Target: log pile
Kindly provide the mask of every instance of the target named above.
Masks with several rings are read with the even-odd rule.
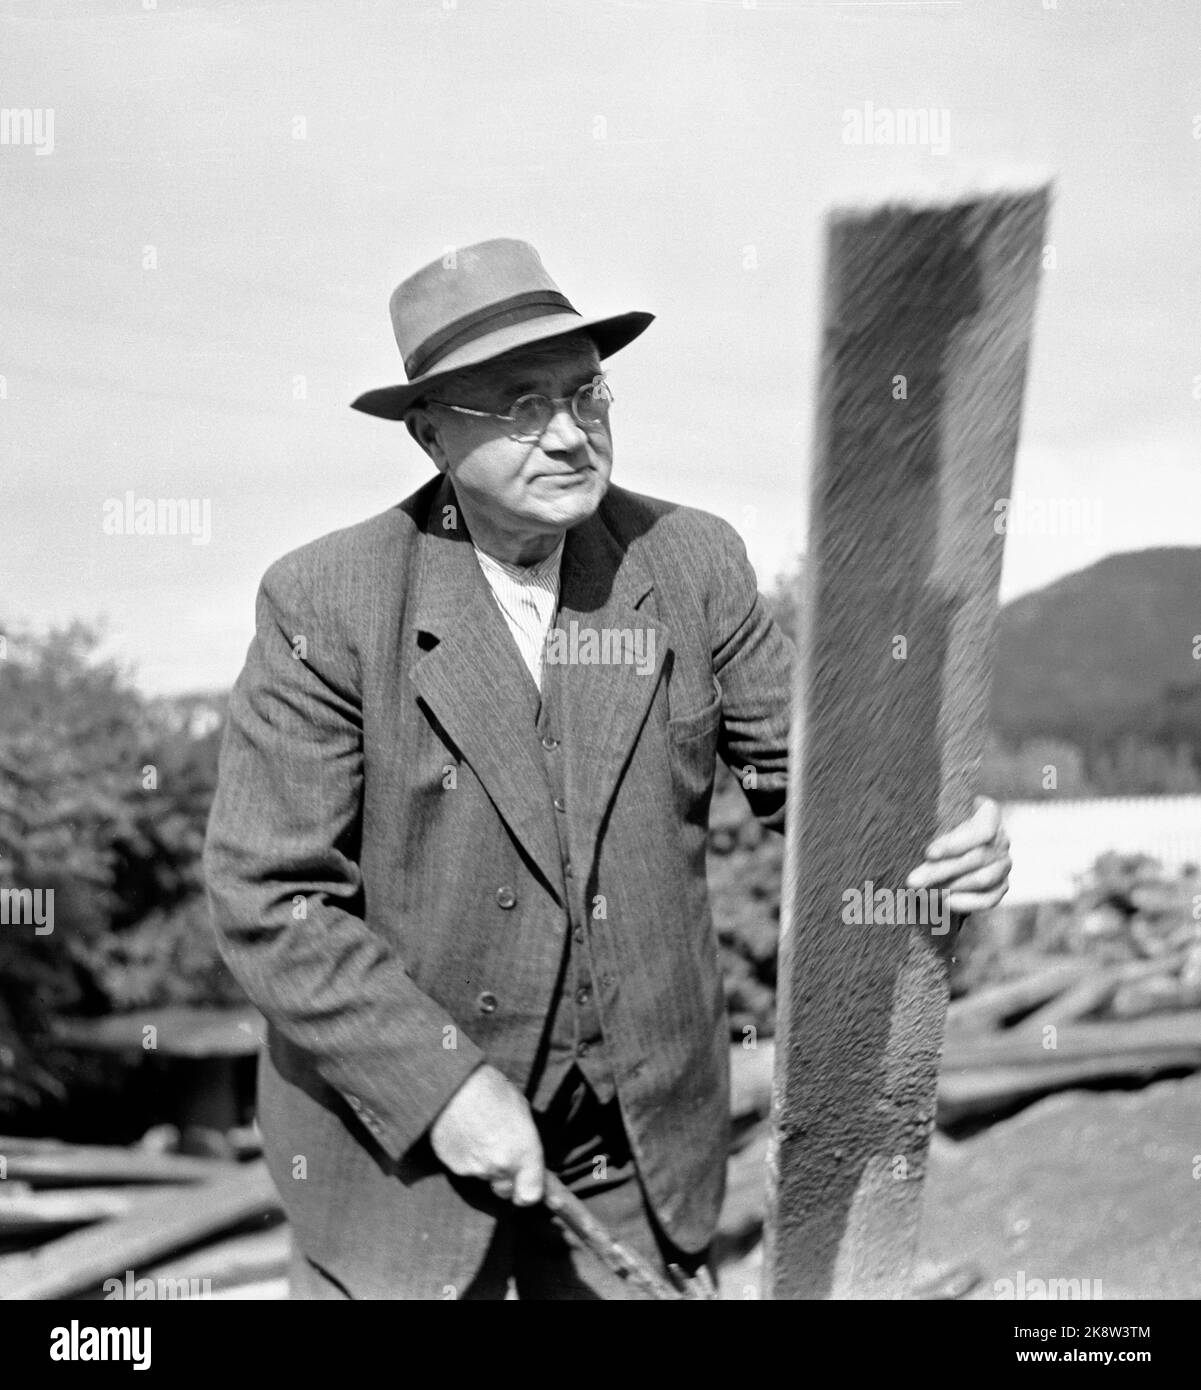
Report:
[[[1201,1071],[1201,920],[1193,921],[1194,904],[1201,903],[1201,875],[1166,882],[1151,865],[1112,859],[1102,862],[1074,905],[1040,916],[1040,927],[1026,940],[1008,941],[993,978],[953,1000],[948,1011],[938,1086],[936,1152],[958,1149],[946,1135],[1008,1117],[1027,1103],[1063,1089],[1140,1086],[1158,1077]],[[755,1297],[765,1205],[765,1168],[774,1056],[771,1039],[731,1048],[732,1104],[735,1137],[717,1246],[724,1298]],[[967,931],[986,935],[991,924],[970,922]]]
[[[949,1006],[939,1095],[939,1119],[944,1126],[1009,1112],[1017,1105],[1051,1091],[1079,1085],[1137,1084],[1162,1073],[1177,1073],[1201,1068],[1201,874],[1168,877],[1151,859],[1111,854],[1100,857],[1072,904],[1050,905],[1037,911],[1025,940],[1011,940],[997,959],[1003,969]]]
[[[155,1149],[156,1135],[140,1147],[89,1146],[0,1135],[0,1300],[253,1298],[285,1296],[288,1239],[275,1191],[250,1133],[230,1137],[242,1159],[199,1158]]]

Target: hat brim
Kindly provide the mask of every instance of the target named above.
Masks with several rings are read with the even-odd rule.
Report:
[[[614,316],[590,319],[567,313],[550,315],[509,326],[478,338],[444,358],[435,370],[408,383],[375,389],[360,395],[350,405],[358,411],[384,419],[401,420],[413,403],[435,383],[459,371],[491,361],[517,348],[577,333],[586,333],[596,345],[599,356],[604,359],[630,343],[649,327],[655,316],[648,312],[634,311]]]

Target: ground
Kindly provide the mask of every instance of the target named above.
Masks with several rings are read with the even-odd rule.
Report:
[[[1044,1292],[1036,1281],[1071,1280],[1056,1296],[1070,1296],[1073,1288],[1102,1299],[1201,1299],[1201,1075],[1162,1081],[1139,1091],[1072,1091],[1052,1096],[958,1144],[936,1135],[926,1187],[917,1273],[920,1278],[951,1266],[971,1266],[977,1278],[968,1298],[993,1299],[1023,1290],[1027,1298]],[[723,1298],[755,1297],[761,1246],[722,1269]],[[736,1178],[740,1163],[750,1171],[762,1156],[756,1141],[733,1160],[731,1194],[722,1228],[746,1227],[747,1190]]]

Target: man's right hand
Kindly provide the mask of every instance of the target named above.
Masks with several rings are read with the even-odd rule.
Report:
[[[541,1142],[526,1098],[496,1067],[486,1064],[476,1069],[453,1095],[430,1128],[430,1140],[436,1156],[453,1174],[487,1180],[498,1197],[511,1200],[518,1206],[534,1205],[543,1198],[544,1162]]]

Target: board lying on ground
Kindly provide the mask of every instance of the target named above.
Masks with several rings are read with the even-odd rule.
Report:
[[[197,1249],[173,1256],[166,1262],[154,1265],[146,1271],[146,1277],[156,1281],[187,1281],[190,1285],[199,1284],[207,1295],[210,1288],[213,1294],[286,1278],[291,1248],[291,1230],[282,1220],[268,1229],[218,1239]]]
[[[24,1150],[25,1140],[0,1138],[0,1154],[7,1180],[25,1182],[35,1187],[93,1186],[100,1184],[184,1184],[206,1181],[214,1177],[214,1160],[167,1153],[163,1154],[126,1148],[41,1143],[36,1149]]]
[[[62,1298],[97,1287],[105,1278],[130,1270],[141,1271],[165,1257],[252,1218],[278,1210],[278,1199],[264,1164],[260,1161],[244,1165],[216,1165],[217,1175],[196,1186],[136,1194],[124,1214],[77,1233],[48,1242],[29,1254],[0,1259],[0,1300],[30,1300]]]
[[[130,1188],[75,1188],[65,1191],[34,1191],[23,1184],[0,1183],[0,1241],[51,1236],[76,1227],[88,1225],[127,1213],[131,1205]]]
[[[998,1026],[1011,1016],[1024,1013],[1059,995],[1095,972],[1089,963],[1079,959],[1063,959],[1049,964],[1016,979],[978,989],[950,1003],[947,1013],[947,1029],[981,1029]]]

